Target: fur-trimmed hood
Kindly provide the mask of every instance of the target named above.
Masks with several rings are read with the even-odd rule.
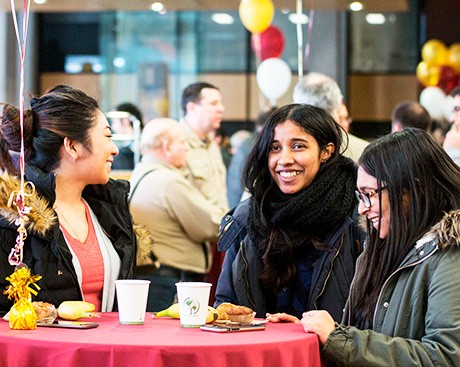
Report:
[[[49,204],[49,202],[36,191],[33,185],[27,184],[25,190],[26,194],[25,201],[25,206],[30,207],[30,212],[27,216],[29,220],[26,223],[26,230],[42,236],[53,227],[57,220],[55,212]],[[6,221],[12,225],[14,225],[15,221],[20,217],[17,209],[14,205],[9,205],[10,197],[20,190],[20,182],[19,178],[8,173],[2,173],[0,176],[0,214]],[[31,187],[33,188],[31,193]]]
[[[444,215],[444,216],[428,233],[435,236],[438,240],[438,247],[441,249],[454,246],[455,247],[460,247],[460,210],[452,210]]]
[[[50,205],[48,200],[38,193],[35,189],[31,192],[30,187],[34,187],[27,183],[26,193],[28,194],[25,199],[25,205],[31,208],[26,225],[28,233],[38,235],[42,237],[56,224],[57,220],[56,212]],[[17,209],[14,205],[8,206],[8,203],[12,194],[19,191],[20,187],[20,182],[19,178],[8,173],[2,173],[0,176],[0,215],[11,227],[16,226],[15,221],[20,217]],[[146,229],[139,225],[134,225],[133,229],[136,236],[138,246],[137,259],[138,265],[153,265],[157,266],[157,259],[152,250],[154,241],[151,235]]]
[[[139,224],[134,224],[133,228],[137,239],[137,258],[136,260],[137,266],[152,265],[158,269],[160,265],[156,256],[153,251],[154,240],[152,236],[148,230],[143,226]]]

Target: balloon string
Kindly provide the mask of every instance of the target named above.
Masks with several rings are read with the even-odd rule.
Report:
[[[300,21],[302,14],[302,0],[297,0],[296,9],[297,21],[298,19],[296,26],[297,35],[298,53],[298,75],[299,79],[303,77],[303,40],[302,25]]]
[[[18,233],[16,243],[9,256],[9,264],[18,266],[22,265],[24,240],[27,236],[25,228],[25,224],[28,219],[26,215],[30,212],[30,208],[25,206],[25,196],[24,169],[24,135],[23,131],[24,123],[24,85],[25,73],[24,68],[27,37],[29,17],[30,0],[23,0],[22,36],[22,40],[19,30],[14,0],[11,0],[11,5],[13,21],[17,40],[20,57],[20,72],[19,95],[20,123],[20,128],[21,144],[19,160],[20,180],[20,190],[12,193],[10,200],[17,208],[19,217],[15,224],[18,225]]]
[[[311,1],[310,16],[309,14],[308,28],[308,32],[306,45],[305,52],[305,70],[308,70],[308,63],[310,54],[310,50],[312,34],[314,17],[315,10],[314,9],[315,1],[313,0]]]

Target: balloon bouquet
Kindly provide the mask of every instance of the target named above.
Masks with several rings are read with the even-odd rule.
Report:
[[[285,94],[290,86],[292,78],[292,74],[289,65],[284,61],[280,57],[284,49],[284,36],[280,29],[270,25],[274,16],[274,6],[271,0],[241,0],[239,8],[239,13],[241,21],[247,30],[252,33],[251,44],[256,56],[261,62],[257,68],[256,79],[260,90],[269,101],[271,106],[276,106],[276,100]]]
[[[424,88],[420,95],[420,102],[428,111],[432,118],[439,119],[448,118],[452,110],[453,103],[452,98],[448,95],[460,82],[460,43],[455,43],[448,47],[441,41],[436,39],[431,39],[424,44],[421,51],[422,57],[422,61],[417,65],[416,74],[418,80]]]

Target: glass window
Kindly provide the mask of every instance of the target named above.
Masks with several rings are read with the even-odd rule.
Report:
[[[350,73],[413,73],[419,60],[419,47],[418,38],[419,22],[417,4],[417,0],[410,0],[410,12],[401,13],[382,13],[350,12]]]
[[[224,12],[230,17],[226,17],[229,21],[234,20],[229,24],[220,24],[213,20],[214,11],[205,11],[199,13],[197,21],[197,53],[199,69],[200,73],[225,72],[245,72],[248,68],[248,60],[249,56],[247,47],[249,34],[240,22],[238,12],[234,11]]]

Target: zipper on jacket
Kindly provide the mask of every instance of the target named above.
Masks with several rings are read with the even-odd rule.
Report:
[[[220,226],[218,236],[219,238],[223,236],[227,231],[231,224],[233,224],[234,220],[233,218],[232,220],[231,220],[222,227],[223,226]]]
[[[83,292],[79,283],[78,278],[78,277],[71,261],[69,265],[69,260],[64,256],[64,252],[71,254],[70,250],[60,245],[59,241],[56,241],[56,251],[57,249],[59,255],[58,259],[60,267],[61,268],[64,268],[63,264],[65,263],[65,267],[68,272],[72,275],[73,281],[74,279],[76,289],[78,289],[80,294],[81,300],[83,300]],[[58,273],[59,276],[63,275],[62,270],[60,269],[59,268]],[[67,243],[65,238],[62,232],[61,233],[64,241]]]
[[[373,321],[373,327],[376,327],[375,326],[377,311],[379,309],[380,301],[383,295],[383,293],[386,287],[393,276],[403,270],[409,268],[413,267],[423,262],[434,254],[439,249],[437,245],[436,248],[426,256],[424,258],[420,259],[415,262],[408,264],[397,269],[391,274],[390,275],[384,283],[378,297],[376,305],[374,312]]]
[[[317,301],[322,294],[323,294],[326,287],[326,285],[331,274],[334,266],[334,262],[338,255],[343,245],[344,239],[344,234],[342,234],[340,246],[338,246],[336,253],[334,256],[334,257],[331,262],[330,270],[329,270],[320,292],[314,300],[313,303],[315,309],[318,309],[317,305]]]
[[[247,291],[247,296],[253,310],[257,309],[253,300],[251,291],[247,275],[247,269],[249,268],[249,264],[246,258],[244,248],[244,240],[242,240],[240,244],[241,249],[241,253],[242,259],[245,265],[245,270],[243,274],[243,276],[245,283]]]

